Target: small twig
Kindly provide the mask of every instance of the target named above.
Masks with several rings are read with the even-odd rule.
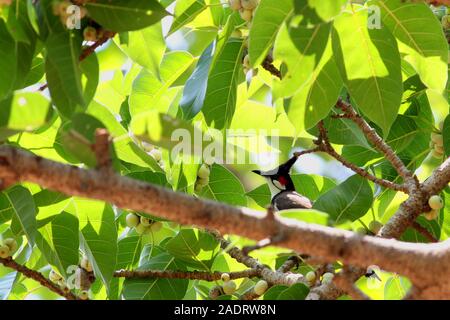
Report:
[[[38,272],[16,262],[11,258],[0,258],[0,263],[7,267],[15,270],[20,273],[24,276],[28,278],[32,279],[39,283],[45,287],[68,300],[78,300],[78,297],[72,293],[70,291],[66,292],[57,285],[48,279],[43,276],[40,272]]]
[[[95,133],[95,142],[92,146],[92,148],[95,153],[97,161],[97,169],[101,170],[110,171],[112,170],[111,146],[111,138],[107,130],[102,128],[98,128]]]
[[[294,255],[288,258],[277,270],[279,272],[285,273],[288,272],[299,265],[300,261],[299,257]]]
[[[277,77],[281,80],[282,79],[282,75],[280,70],[276,68],[273,64],[273,60],[270,56],[266,56],[261,65],[262,67],[273,75]]]
[[[411,226],[413,228],[419,233],[423,236],[429,241],[433,243],[437,243],[438,241],[430,231],[418,223],[419,222],[414,221]]]

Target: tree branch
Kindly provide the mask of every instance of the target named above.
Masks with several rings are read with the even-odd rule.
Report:
[[[223,272],[214,272],[192,271],[181,271],[167,270],[163,271],[159,270],[138,270],[134,271],[124,270],[119,270],[114,273],[114,277],[133,278],[155,278],[178,279],[200,280],[207,281],[216,281],[221,279]],[[259,271],[255,269],[242,270],[244,271],[231,272],[227,273],[230,277],[230,279],[248,278],[255,277],[259,275]]]
[[[76,300],[79,298],[69,291],[67,292],[62,289],[57,285],[48,279],[43,276],[40,272],[38,272],[18,263],[11,258],[0,258],[0,263],[7,267],[15,270],[23,275],[28,278],[32,279],[40,284],[45,287],[68,300]]]

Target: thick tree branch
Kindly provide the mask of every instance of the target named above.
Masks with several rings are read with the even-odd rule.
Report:
[[[0,263],[7,267],[15,270],[20,273],[24,276],[28,278],[32,279],[39,283],[45,287],[68,300],[76,300],[79,298],[69,291],[67,292],[51,281],[43,276],[40,272],[38,272],[18,263],[11,258],[0,258]]]
[[[126,270],[119,270],[114,273],[114,277],[133,278],[155,278],[178,279],[200,280],[209,281],[215,281],[220,280],[223,273],[221,272],[214,272],[192,271],[181,271],[167,270],[163,271],[159,270],[138,270],[134,271]],[[231,272],[227,273],[230,277],[230,279],[249,278],[254,277],[259,275],[259,271],[255,269],[242,270],[244,271]]]
[[[450,241],[436,244],[414,244],[368,236],[360,237],[349,231],[316,225],[312,225],[284,218],[266,219],[264,213],[246,208],[239,208],[208,200],[197,199],[191,196],[115,174],[106,176],[97,170],[88,170],[47,160],[10,146],[1,146],[0,151],[0,178],[7,177],[17,182],[28,181],[68,195],[86,197],[105,201],[124,208],[151,213],[182,224],[216,229],[223,233],[236,234],[257,240],[266,237],[274,228],[283,233],[284,237],[279,245],[301,252],[309,253],[329,261],[339,260],[348,265],[367,267],[368,263],[378,265],[380,268],[408,276],[418,286],[428,286],[427,296],[435,295],[450,296],[450,277],[444,276],[437,280],[434,274],[450,275],[450,256],[449,251]],[[424,190],[435,190],[445,188],[450,178],[450,160],[446,160],[423,185]],[[280,276],[275,272],[267,268],[262,268],[261,275],[266,281],[274,283],[291,284],[302,280],[299,275]],[[235,259],[239,260],[251,268],[261,268],[259,262],[236,251]],[[410,197],[406,202],[409,209],[420,213],[427,199],[424,197],[411,203]],[[389,222],[382,230],[387,238],[395,237],[404,227],[389,228]],[[398,223],[406,228],[409,224],[409,217],[396,213]]]

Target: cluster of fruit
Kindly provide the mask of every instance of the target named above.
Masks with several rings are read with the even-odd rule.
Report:
[[[164,168],[164,163],[162,159],[162,151],[157,148],[149,144],[146,144],[144,147],[146,151],[151,157],[155,159],[155,160],[159,165],[163,170]]]
[[[18,245],[15,239],[11,238],[6,238],[0,242],[0,258],[7,258],[11,256],[17,250],[18,246]]]
[[[444,143],[442,134],[438,133],[432,133],[431,137],[430,146],[433,150],[432,152],[432,156],[441,160],[445,152],[444,149]]]
[[[83,36],[85,41],[94,42],[104,37],[104,31],[101,27],[97,29],[91,26],[88,26],[83,29]]]
[[[438,6],[440,7],[431,6],[431,8],[433,12],[437,19],[439,19],[441,22],[442,27],[447,38],[447,41],[450,41],[450,8],[449,8],[445,6]],[[450,60],[450,55],[449,58]]]
[[[436,219],[439,215],[440,209],[442,209],[444,204],[442,198],[438,195],[434,195],[429,198],[428,203],[430,207],[432,210],[428,212],[424,213],[424,217],[428,220],[432,220]]]
[[[234,11],[239,11],[241,18],[249,23],[252,20],[254,13],[254,12],[259,3],[259,0],[229,0],[229,4],[230,8]]]
[[[209,165],[204,163],[204,164],[201,165],[197,173],[197,179],[195,185],[195,191],[196,193],[200,193],[204,186],[208,185],[209,181],[210,172],[210,168]]]
[[[162,227],[162,222],[158,221],[155,221],[145,217],[136,215],[135,213],[129,213],[126,217],[126,223],[129,228],[135,228],[135,231],[139,234],[147,234],[151,232],[158,232]]]
[[[315,284],[317,277],[315,272],[313,271],[309,271],[305,276],[306,280],[307,280],[309,285],[312,286]],[[322,284],[326,284],[331,283],[334,277],[334,274],[330,272],[327,272],[322,275],[322,279],[321,282]]]
[[[68,20],[72,17],[73,13],[69,8],[74,4],[71,1],[67,0],[54,0],[52,3],[52,9],[53,13],[55,16],[59,16],[61,22],[65,27],[67,24]],[[87,14],[87,10],[85,7],[81,6],[80,5],[79,10],[80,15],[79,17],[80,19],[84,18]]]

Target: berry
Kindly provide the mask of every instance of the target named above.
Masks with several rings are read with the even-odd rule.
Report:
[[[140,219],[140,224],[141,224],[145,227],[149,227],[151,225],[152,221],[148,218],[141,216]]]
[[[443,206],[443,201],[441,197],[437,195],[434,195],[429,198],[428,203],[431,208],[435,210],[440,210]]]
[[[89,296],[88,291],[82,291],[79,296],[79,297],[81,300],[85,300],[89,299]]]
[[[51,270],[49,274],[49,279],[53,282],[57,282],[62,280],[62,276],[58,274],[58,273],[53,270]]]
[[[209,181],[209,177],[203,178],[201,178],[199,177],[196,182],[202,186],[204,186],[208,185]]]
[[[442,27],[445,29],[450,29],[450,15],[444,15],[441,20]]]
[[[203,187],[204,186],[197,182],[195,184],[194,189],[196,193],[200,193],[202,191]]]
[[[230,281],[230,277],[228,273],[223,273],[221,276],[221,280],[225,282]]]
[[[258,0],[241,0],[241,5],[244,9],[251,10],[252,10],[257,7],[258,3]]]
[[[223,290],[225,294],[230,295],[232,295],[236,290],[236,283],[233,281],[226,281],[228,282],[224,282],[223,286]]]
[[[441,159],[443,155],[443,154],[434,149],[432,152],[432,157],[439,159]]]
[[[332,273],[326,272],[328,273],[324,273],[322,277],[322,283],[331,283],[334,277],[334,274]]]
[[[97,39],[97,33],[96,29],[90,26],[87,26],[83,31],[83,36],[85,41],[91,41],[95,42]]]
[[[202,165],[199,169],[197,174],[199,178],[208,179],[210,174],[210,169],[204,164],[202,164]]]
[[[231,9],[235,11],[240,10],[242,6],[241,5],[241,1],[239,0],[229,0],[229,4]]]
[[[242,19],[248,22],[251,21],[253,12],[252,10],[248,10],[241,8],[239,11],[240,15]]]
[[[314,271],[309,271],[305,276],[306,280],[310,283],[314,283],[316,279],[316,275]]]
[[[437,219],[437,218],[439,215],[439,210],[431,210],[431,211],[424,213],[424,217],[428,220],[430,221],[433,220]]]
[[[10,255],[10,250],[8,246],[6,245],[1,245],[0,248],[0,258],[4,258],[4,259],[9,257]]]
[[[144,234],[147,230],[147,227],[141,224],[140,224],[135,227],[135,231],[140,235]]]
[[[18,246],[17,241],[15,239],[11,238],[8,238],[3,240],[3,244],[9,247],[10,253],[13,253],[17,250]]]
[[[244,58],[243,60],[243,64],[244,68],[250,69],[250,64],[249,57],[248,53]]]
[[[83,256],[83,257],[80,264],[81,267],[88,272],[92,272],[93,270],[92,266],[87,257],[85,256]]]
[[[443,146],[441,146],[435,145],[434,147],[434,151],[437,153],[439,153],[443,155],[445,151]]]
[[[267,291],[268,287],[268,283],[264,280],[261,280],[257,282],[254,288],[254,292],[258,295],[262,295]]]
[[[150,151],[149,155],[153,157],[157,162],[161,161],[162,157],[162,154],[160,150],[158,149],[154,149]]]
[[[126,217],[126,222],[127,226],[131,228],[135,227],[139,224],[140,220],[138,216],[133,213],[128,213]]]
[[[435,144],[439,146],[443,146],[443,138],[441,134],[433,133],[432,132],[431,139]]]
[[[162,226],[162,222],[158,221],[156,221],[152,223],[150,227],[152,232],[159,232],[157,231],[161,230]]]
[[[373,234],[377,234],[380,230],[382,227],[384,225],[379,222],[375,220],[374,220],[372,221],[371,221],[369,225],[369,229]]]

